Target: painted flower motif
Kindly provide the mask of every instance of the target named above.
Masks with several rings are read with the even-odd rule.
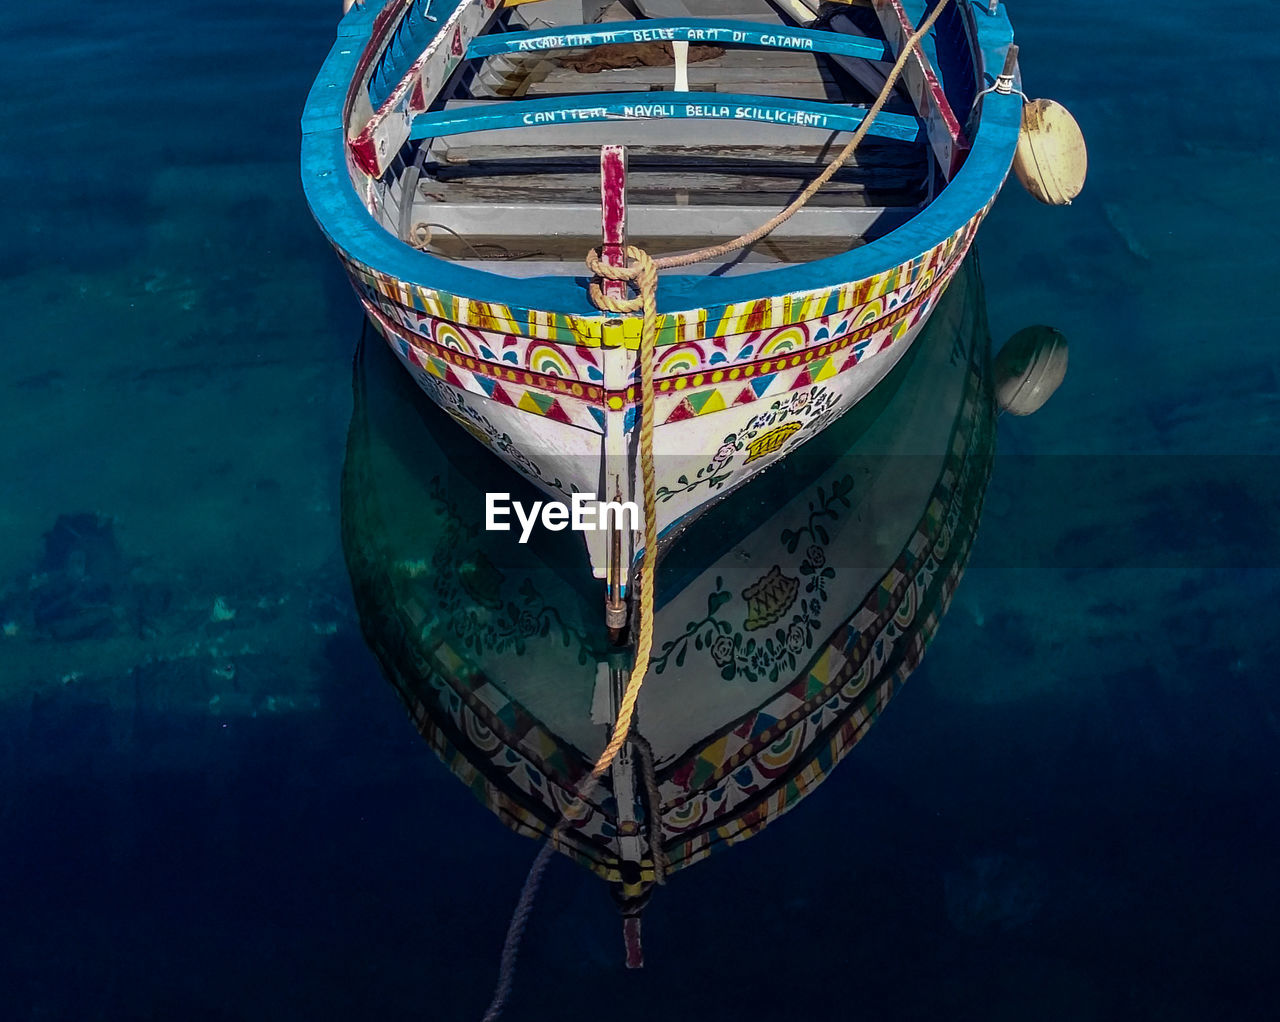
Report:
[[[536,634],[539,628],[539,622],[537,617],[531,612],[526,610],[520,613],[516,626],[519,634],[526,637],[530,637]]]
[[[726,442],[717,450],[714,461],[726,461],[733,457],[737,450],[733,444]]]
[[[796,413],[803,411],[809,404],[812,396],[812,392],[808,390],[802,390],[796,392],[791,399],[791,412]]]
[[[719,635],[713,641],[710,648],[712,657],[718,667],[726,667],[734,661],[734,645],[731,637],[726,635]]]
[[[768,670],[771,665],[772,659],[766,647],[762,644],[756,648],[751,656],[750,661],[751,668],[754,673],[758,675],[762,675]]]
[[[807,644],[807,637],[804,629],[799,622],[793,622],[789,628],[786,635],[786,646],[789,652],[793,654],[797,654],[803,651]]]
[[[825,552],[820,545],[814,544],[808,547],[805,552],[805,557],[815,570],[821,569],[825,563]]]

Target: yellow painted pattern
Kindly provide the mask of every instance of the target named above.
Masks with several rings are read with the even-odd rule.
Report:
[[[909,327],[914,312],[930,294],[921,292],[917,297],[894,308],[887,315],[834,339],[799,350],[789,347],[785,350],[760,353],[761,357],[751,362],[693,371],[658,379],[658,390],[662,395],[688,389],[696,394],[705,384],[722,385],[744,382],[757,376],[816,362],[822,366],[814,371],[814,383],[838,374],[843,362],[838,353],[889,328],[905,332]],[[438,367],[432,365],[432,358],[485,377],[584,400],[616,410],[638,401],[638,389],[631,385],[622,393],[607,393],[599,384],[564,379],[554,375],[487,361],[457,347],[441,344],[400,328],[397,332],[421,354],[423,363],[434,376],[443,376]],[[718,408],[710,401],[697,414],[705,414]],[[606,328],[606,338],[610,331],[621,333],[621,325]],[[450,324],[444,323],[437,328],[438,337],[441,328],[452,332]]]
[[[667,344],[783,327],[845,312],[914,283],[925,288],[966,248],[985,213],[985,208],[958,232],[914,259],[863,280],[832,287],[767,298],[710,309],[691,309],[659,316],[660,344]],[[514,309],[495,303],[464,299],[419,286],[405,287],[396,279],[358,264],[348,263],[349,269],[369,287],[389,299],[420,309],[437,317],[540,340],[591,347],[610,346],[610,333],[604,325],[609,316],[568,316],[537,310]],[[632,351],[639,346],[640,316],[624,318],[621,329],[621,344]]]
[[[698,409],[696,414],[703,415],[718,411],[724,410],[727,406],[722,391],[718,390],[713,390],[700,409]]]
[[[748,456],[743,464],[748,464],[757,459],[778,451],[793,434],[802,428],[802,422],[793,420],[785,423],[769,431],[748,444]]]

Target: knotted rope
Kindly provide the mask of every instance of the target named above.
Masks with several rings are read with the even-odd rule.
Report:
[[[636,616],[636,651],[629,678],[621,699],[610,740],[593,767],[590,780],[596,781],[608,770],[628,737],[641,684],[647,671],[652,648],[654,591],[658,545],[654,456],[655,364],[658,329],[656,302],[657,264],[645,251],[630,245],[625,252],[632,265],[616,268],[602,262],[594,249],[587,254],[586,263],[594,275],[634,283],[640,294],[626,299],[607,296],[594,280],[588,285],[591,301],[605,311],[625,314],[641,311],[643,317],[637,360],[640,373],[641,404],[640,409],[639,450],[645,535],[644,564],[639,573],[639,610]]]
[[[756,243],[792,217],[839,171],[858,148],[887,102],[910,57],[950,1],[940,0],[906,41],[877,98],[847,144],[795,200],[764,224],[727,242],[688,253],[655,259],[638,247],[627,246],[628,266],[618,267],[604,263],[593,248],[584,260],[594,277],[629,283],[639,292],[627,298],[608,297],[594,279],[589,283],[589,295],[596,308],[621,315],[642,314],[641,336],[637,356],[641,387],[639,446],[645,534],[644,563],[639,573],[639,598],[636,604],[636,654],[619,706],[610,739],[574,799],[579,802],[589,798],[627,740],[652,650],[654,618],[654,586],[658,548],[654,458],[655,358],[658,330],[657,295],[658,271],[714,259]],[[494,1022],[500,1016],[512,986],[519,945],[543,873],[555,847],[568,824],[568,813],[563,813],[530,868],[504,943],[499,980],[483,1022]],[[655,872],[665,872],[658,863],[659,851],[653,851]],[[656,800],[651,801],[651,812],[657,813]]]

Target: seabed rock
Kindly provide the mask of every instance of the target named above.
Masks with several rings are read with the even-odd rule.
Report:
[[[29,587],[27,607],[35,633],[42,637],[61,641],[90,638],[104,638],[118,633],[130,616],[122,600],[128,590],[129,578],[128,567],[115,538],[113,519],[103,515],[86,513],[60,515],[52,528],[44,536],[44,551]]]
[[[336,595],[336,579],[248,579],[244,589],[219,594],[194,583],[157,555],[133,556],[117,540],[118,521],[101,513],[72,513],[58,516],[24,571],[0,587],[0,705],[22,716],[33,700],[57,700],[59,706],[109,706],[115,719],[126,721],[141,717],[173,725],[178,718],[213,716],[220,721],[311,712],[321,707],[321,690],[333,679],[324,662],[325,650],[341,635],[356,634],[349,607]]]

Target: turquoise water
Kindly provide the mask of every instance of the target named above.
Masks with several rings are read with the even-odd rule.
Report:
[[[360,318],[353,296],[309,218],[297,183],[298,115],[311,77],[332,42],[337,3],[10,6],[0,17],[9,108],[0,149],[0,314],[6,327],[0,416],[0,834],[0,1015],[17,1019],[476,1018],[487,1001],[506,919],[535,846],[503,829],[422,745],[361,641],[339,544],[339,487]],[[829,783],[762,835],[673,879],[645,915],[647,969],[630,975],[619,964],[616,911],[592,876],[557,861],[529,935],[509,1017],[1108,1019],[1269,1018],[1273,1011],[1280,702],[1275,690],[1280,384],[1273,347],[1278,128],[1270,108],[1280,61],[1280,11],[1253,0],[1220,17],[1205,3],[1077,5],[1021,0],[1013,10],[1027,91],[1068,104],[1090,140],[1091,182],[1071,209],[1041,209],[1011,184],[978,239],[994,338],[1039,321],[1063,329],[1073,344],[1067,384],[1038,416],[1000,421],[996,465],[972,562],[923,667]]]

